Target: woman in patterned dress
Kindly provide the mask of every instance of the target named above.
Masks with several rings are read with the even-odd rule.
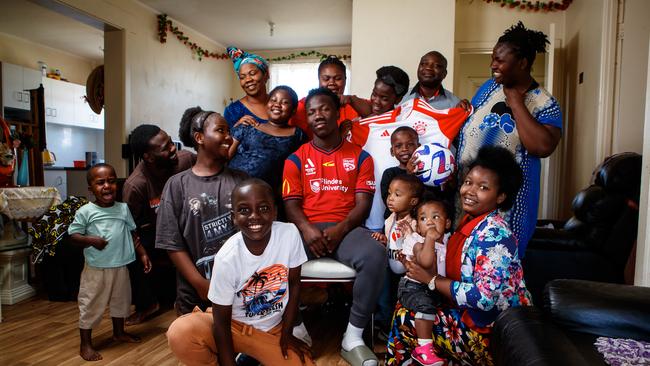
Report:
[[[457,156],[460,177],[466,173],[465,169],[475,158],[479,149],[484,146],[501,146],[513,153],[523,173],[522,185],[511,209],[502,213],[518,240],[520,257],[524,256],[526,247],[536,225],[540,186],[541,159],[552,154],[561,138],[562,117],[558,101],[534,80],[531,73],[536,54],[545,52],[548,37],[541,32],[528,29],[521,22],[505,31],[493,49],[491,67],[493,77],[485,82],[477,91],[471,102],[475,112],[467,118],[459,136],[459,146]]]
[[[485,147],[480,150],[476,159],[469,166],[469,171],[462,182],[460,189],[461,201],[465,215],[448,243],[445,261],[446,276],[435,275],[437,268],[432,269],[431,274],[412,262],[404,260],[408,277],[429,285],[430,289],[438,291],[446,301],[439,307],[434,315],[434,325],[432,337],[436,354],[453,364],[472,365],[493,365],[492,358],[488,351],[488,342],[493,323],[500,312],[510,307],[531,305],[531,298],[523,279],[523,272],[518,254],[517,241],[504,218],[500,214],[500,210],[511,208],[521,183],[521,171],[512,154],[506,149],[499,147]],[[415,313],[397,303],[388,341],[386,365],[405,365],[414,364],[410,352],[419,345],[415,330]]]

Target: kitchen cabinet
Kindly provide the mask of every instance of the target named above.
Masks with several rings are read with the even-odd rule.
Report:
[[[2,62],[2,99],[3,107],[8,107],[25,110],[30,110],[30,95],[29,90],[38,88],[41,83],[41,72],[13,64]]]
[[[73,84],[74,92],[73,96],[74,112],[74,120],[76,125],[89,128],[102,129],[104,128],[103,109],[100,115],[96,114],[90,107],[85,97],[86,93],[86,87],[82,85]]]
[[[67,82],[48,78],[43,78],[43,82],[45,95],[45,118],[46,122],[51,123],[97,129],[104,129],[104,123],[103,113],[99,115],[94,113],[86,101],[84,97],[86,93],[86,87],[82,85]]]

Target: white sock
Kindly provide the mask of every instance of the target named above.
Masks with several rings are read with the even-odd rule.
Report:
[[[292,333],[295,337],[301,340],[307,344],[310,348],[312,345],[312,340],[304,324],[304,322],[301,322],[301,323],[293,328]]]
[[[361,345],[365,345],[365,344],[362,338],[363,330],[365,329],[354,326],[349,322],[343,338],[342,343],[342,348],[347,351],[349,351],[356,347]]]
[[[421,346],[422,346],[433,343],[433,339],[428,339],[418,338],[418,345]]]

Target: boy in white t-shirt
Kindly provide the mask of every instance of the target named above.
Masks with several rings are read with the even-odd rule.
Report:
[[[170,326],[167,335],[171,350],[180,361],[187,365],[204,365],[209,364],[234,365],[237,352],[243,352],[266,365],[313,365],[309,347],[292,334],[293,326],[298,307],[301,266],[307,259],[298,229],[293,224],[275,222],[276,210],[272,188],[266,183],[258,179],[249,179],[237,184],[232,193],[232,215],[234,224],[241,231],[227,240],[215,257],[208,295],[208,299],[212,302],[212,311],[203,312],[196,310],[175,320]]]

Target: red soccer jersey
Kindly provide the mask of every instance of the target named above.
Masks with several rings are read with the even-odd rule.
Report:
[[[286,160],[284,167],[284,176],[282,188],[283,200],[301,199],[304,213],[310,222],[339,222],[346,218],[348,214],[355,205],[355,194],[359,192],[373,194],[375,190],[374,169],[373,161],[369,154],[357,146],[343,140],[339,146],[330,151],[326,151],[317,147],[311,142],[304,144]]]
[[[299,102],[295,113],[289,122],[289,126],[295,126],[301,128],[308,136],[310,141],[313,137],[313,133],[309,127],[307,120],[307,116],[306,112],[305,103],[306,98],[302,98]],[[348,120],[352,120],[360,116],[358,114],[350,104],[346,104],[341,106],[339,110],[339,118],[336,124],[340,125],[343,121]]]

